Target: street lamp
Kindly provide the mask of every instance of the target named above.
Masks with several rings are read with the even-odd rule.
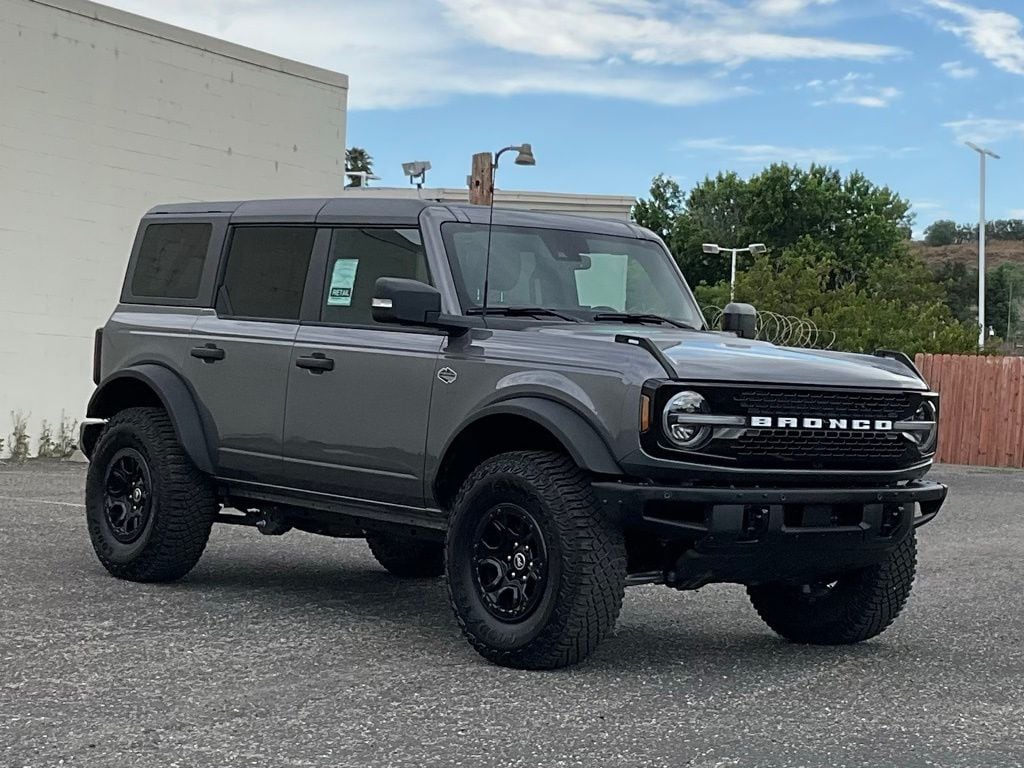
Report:
[[[703,252],[712,255],[717,255],[723,252],[731,253],[730,301],[734,300],[735,296],[736,269],[737,257],[738,253],[749,253],[753,255],[759,255],[764,253],[768,250],[765,245],[761,243],[752,244],[745,248],[730,248],[720,247],[719,245],[707,243],[703,245]]]
[[[978,325],[979,331],[978,344],[980,350],[985,344],[985,292],[986,286],[985,263],[986,233],[986,161],[988,157],[1001,160],[1000,156],[989,150],[969,141],[964,143],[970,148],[978,153],[980,157],[980,206],[979,225],[978,310]]]

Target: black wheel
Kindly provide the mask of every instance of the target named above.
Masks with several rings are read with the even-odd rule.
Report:
[[[122,579],[150,582],[169,581],[185,576],[198,561],[206,545],[217,507],[213,483],[194,466],[181,447],[166,412],[156,408],[131,408],[120,412],[109,421],[98,441],[91,459],[86,482],[86,513],[90,538],[99,560],[110,573]]]
[[[587,478],[566,455],[543,452],[519,452],[500,455],[484,462],[466,480],[456,498],[445,545],[445,561],[450,598],[461,629],[474,648],[489,661],[505,666],[528,669],[553,669],[577,663],[586,658],[613,628],[623,600],[626,566],[623,534],[600,513]]]
[[[367,537],[367,544],[378,563],[395,576],[411,578],[431,578],[441,576],[444,571],[443,559],[444,555],[443,545],[439,542],[425,541],[409,538],[389,536],[371,532]]]
[[[833,645],[857,643],[879,635],[895,620],[904,606],[912,588],[916,564],[916,536],[912,530],[883,563],[840,576],[834,580],[796,586],[773,584],[748,587],[748,593],[755,609],[769,627],[789,641],[810,644]]]

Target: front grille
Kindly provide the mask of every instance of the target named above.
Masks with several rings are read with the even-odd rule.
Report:
[[[732,399],[741,412],[748,415],[797,416],[825,416],[833,418],[844,418],[898,419],[911,417],[919,396],[903,392],[806,391],[775,389],[746,389],[736,391]]]
[[[689,455],[658,439],[655,431],[645,446],[657,455],[737,468],[795,470],[889,470],[912,466],[923,459],[913,441],[901,432],[841,429],[722,427],[717,429],[711,441]],[[812,418],[821,419],[827,424],[829,419],[898,421],[913,419],[925,393],[881,390],[860,390],[772,386],[682,385],[678,388],[692,388],[707,397],[711,413],[742,416]],[[662,409],[676,387],[660,391],[655,407]]]
[[[907,442],[897,433],[867,431],[863,432],[835,431],[824,432],[794,429],[760,429],[745,431],[741,437],[731,441],[718,441],[737,458],[774,459],[812,464],[816,463],[829,464],[847,461],[891,462],[903,458],[906,452]]]

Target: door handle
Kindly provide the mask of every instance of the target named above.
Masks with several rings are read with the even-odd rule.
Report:
[[[226,355],[225,351],[212,343],[208,343],[203,346],[192,348],[190,352],[191,356],[202,360],[207,363],[212,363],[224,359]]]
[[[326,371],[332,371],[335,365],[334,360],[326,357],[326,355],[318,352],[307,356],[300,357],[296,359],[295,365],[300,368],[309,370],[312,374],[321,374]]]

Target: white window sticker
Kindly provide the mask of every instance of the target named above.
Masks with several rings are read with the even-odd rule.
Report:
[[[358,259],[337,259],[334,264],[327,304],[331,306],[351,306],[353,287],[358,265]]]

